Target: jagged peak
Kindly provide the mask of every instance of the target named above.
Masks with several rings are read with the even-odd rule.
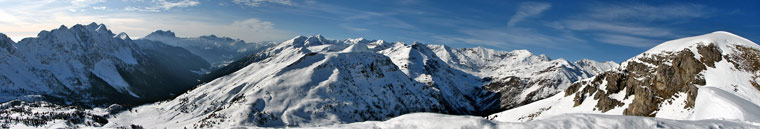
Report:
[[[62,33],[79,34],[80,32],[84,32],[84,34],[91,35],[113,36],[115,35],[109,30],[107,28],[104,24],[98,24],[94,22],[93,22],[85,26],[85,25],[80,24],[76,24],[70,27],[65,26],[67,25],[62,25],[56,29],[53,29],[49,31],[45,30],[39,32],[37,36],[39,38],[47,38],[51,36],[55,37],[60,36],[58,35]]]
[[[170,30],[165,30],[167,31],[161,30],[157,30],[151,33],[144,37],[147,37],[145,38],[154,37],[167,37],[176,38],[176,34]]]
[[[68,29],[71,30],[86,30],[101,33],[110,33],[110,30],[107,29],[106,25],[102,24],[98,24],[94,22],[91,23],[87,25],[86,26],[81,24],[77,24]]]
[[[332,41],[328,40],[322,36],[321,35],[309,36],[308,37],[306,36],[299,35],[295,37],[282,43],[281,46],[292,46],[296,47],[313,46],[327,44],[331,42]]]

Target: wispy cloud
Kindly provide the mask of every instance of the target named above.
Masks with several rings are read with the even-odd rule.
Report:
[[[274,24],[270,22],[266,21],[262,21],[258,19],[252,18],[250,19],[248,19],[240,21],[234,21],[231,26],[236,28],[248,30],[255,32],[265,32],[273,30],[274,26]]]
[[[177,1],[157,0],[153,0],[149,6],[141,6],[143,7],[137,6],[128,6],[124,8],[125,10],[130,11],[141,11],[158,12],[172,9],[173,8],[180,8],[196,6],[200,4],[201,3],[196,0],[185,0]]]
[[[560,30],[576,33],[587,33],[593,35],[592,39],[599,42],[631,47],[645,48],[654,46],[661,39],[670,39],[683,37],[680,30],[674,28],[670,28],[666,25],[660,25],[663,23],[677,24],[677,23],[699,18],[706,18],[712,16],[712,9],[702,5],[692,4],[660,5],[652,5],[632,3],[620,4],[599,3],[590,5],[587,9],[578,14],[553,22],[548,23],[547,26]]]
[[[656,6],[644,4],[632,3],[625,4],[602,4],[594,5],[587,13],[590,17],[598,19],[617,20],[647,21],[658,21],[675,20],[699,18],[704,18],[712,15],[713,9],[708,8],[707,6],[695,4],[685,4],[663,5]]]
[[[91,8],[94,10],[105,10],[108,8],[105,6],[95,6]]]
[[[84,7],[94,4],[102,2],[105,2],[105,0],[72,0],[71,2],[73,6]]]
[[[520,4],[520,5],[516,13],[512,16],[508,22],[508,26],[511,27],[520,22],[528,18],[534,17],[549,9],[552,5],[548,3],[532,2],[527,2]]]
[[[340,26],[345,29],[358,32],[365,31],[370,30],[368,29],[362,28],[350,26],[346,24],[341,24]]]
[[[244,5],[255,7],[258,7],[268,3],[271,4],[278,4],[292,6],[295,4],[290,0],[233,0],[234,3]],[[316,3],[316,1],[305,1],[308,3]]]
[[[464,37],[458,36],[451,37],[445,36],[434,36],[439,40],[445,42],[462,42],[475,45],[483,45],[497,48],[510,49],[532,47],[538,46],[539,47],[557,49],[565,49],[567,48],[562,46],[569,46],[584,47],[577,44],[585,44],[585,41],[569,33],[548,34],[528,28],[512,28],[506,31],[503,31],[499,29],[471,29],[459,30],[466,35]]]
[[[612,44],[625,46],[636,47],[642,48],[649,47],[656,45],[658,41],[656,40],[652,40],[645,38],[624,35],[610,34],[596,34],[594,39],[602,42]]]
[[[623,23],[603,22],[592,20],[565,20],[564,23],[564,28],[577,31],[597,31],[612,32],[616,33],[633,35],[651,37],[669,37],[678,36],[669,29],[653,27],[649,27],[641,25],[638,25],[630,23]]]

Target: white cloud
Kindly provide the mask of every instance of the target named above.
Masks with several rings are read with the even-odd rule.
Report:
[[[201,3],[196,0],[185,0],[177,1],[157,0],[152,0],[150,6],[142,7],[140,7],[128,6],[124,8],[127,11],[139,11],[158,12],[168,10],[175,8],[181,8],[197,6]]]
[[[245,5],[255,7],[257,7],[261,6],[266,3],[280,4],[284,5],[293,6],[294,4],[292,1],[288,0],[234,0],[233,2],[237,4]],[[314,1],[313,1],[308,2],[312,4],[317,3]]]
[[[105,6],[95,6],[91,8],[94,10],[105,10],[108,8]]]
[[[105,2],[105,0],[72,0],[71,3],[74,6],[80,7],[84,7],[94,4],[102,2]]]
[[[531,2],[527,2],[520,4],[520,5],[516,13],[512,16],[508,22],[508,26],[511,27],[520,22],[528,18],[534,17],[539,15],[543,12],[547,10],[551,7],[551,4],[547,3]]]

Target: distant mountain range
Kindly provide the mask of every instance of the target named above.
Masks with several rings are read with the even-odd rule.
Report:
[[[165,31],[161,30],[155,31],[141,39],[145,39],[155,41],[159,41],[171,46],[181,47],[202,58],[208,62],[214,67],[222,67],[244,56],[260,51],[276,44],[275,42],[266,42],[248,43],[242,40],[225,37],[218,37],[214,35],[209,35],[205,36],[184,38],[176,37],[175,33],[169,30]]]
[[[435,112],[451,114],[471,114],[484,115],[528,103],[559,92],[574,81],[595,75],[618,64],[611,62],[603,63],[587,60],[571,63],[563,59],[551,60],[545,56],[537,56],[525,50],[518,50],[510,52],[481,48],[456,49],[440,45],[428,45],[420,43],[407,44],[363,39],[328,40],[320,35],[307,37],[299,36],[256,54],[256,61],[246,64],[235,72],[202,85],[171,101],[135,108],[140,112],[126,112],[113,120],[115,124],[128,124],[149,125],[156,127],[225,128],[236,126],[267,126],[271,127],[324,125],[372,120],[382,120],[412,112]]]
[[[141,39],[133,40],[126,33],[114,34],[102,24],[93,23],[44,31],[34,38],[27,38],[16,43],[0,33],[0,56],[0,75],[0,110],[0,126],[12,128],[97,127],[118,128],[227,128],[250,127],[303,127],[326,126],[330,128],[414,128],[487,126],[500,128],[515,127],[536,128],[569,127],[616,128],[592,122],[573,122],[577,121],[601,121],[609,124],[648,127],[695,128],[712,126],[746,128],[755,127],[760,118],[754,111],[760,109],[760,78],[760,45],[727,32],[718,32],[666,42],[620,64],[613,62],[599,62],[585,59],[573,62],[534,54],[526,50],[501,51],[481,47],[471,48],[451,48],[447,46],[418,43],[409,44],[379,40],[355,39],[331,40],[321,36],[298,36],[278,44],[270,42],[247,43],[241,40],[211,35],[198,37],[180,38],[170,31],[158,30]],[[730,121],[709,121],[703,122],[667,120],[658,118],[685,120],[724,119]],[[608,116],[595,114],[630,115],[660,118]],[[470,115],[474,117],[452,116],[443,114]],[[591,113],[580,115],[568,115],[568,113]]]

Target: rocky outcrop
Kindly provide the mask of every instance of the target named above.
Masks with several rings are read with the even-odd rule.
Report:
[[[565,90],[565,96],[575,94],[575,106],[581,105],[584,100],[592,95],[594,99],[598,101],[596,106],[598,110],[605,112],[615,107],[623,106],[623,103],[608,96],[611,94],[616,94],[625,91],[625,97],[634,96],[632,103],[624,110],[623,114],[627,115],[648,116],[654,116],[654,112],[658,110],[658,106],[667,100],[677,97],[677,93],[686,93],[687,96],[685,108],[693,108],[697,92],[698,86],[705,85],[705,81],[700,72],[706,70],[706,67],[715,67],[715,63],[723,59],[719,49],[714,44],[697,46],[701,59],[696,59],[694,53],[689,49],[684,49],[680,51],[648,56],[637,58],[638,62],[636,61],[628,62],[627,66],[622,72],[614,71],[605,72],[588,81],[577,82]],[[578,91],[581,86],[585,87],[580,91]],[[603,85],[604,89],[598,88]]]

